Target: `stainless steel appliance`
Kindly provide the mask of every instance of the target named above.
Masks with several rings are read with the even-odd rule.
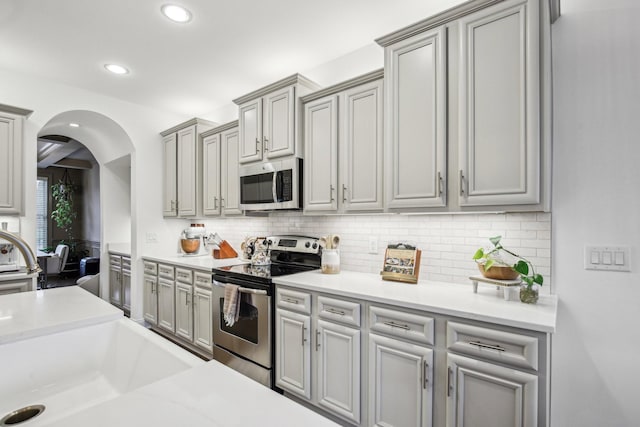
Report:
[[[246,264],[223,267],[213,269],[214,318],[213,322],[214,358],[219,361],[269,387],[274,388],[275,342],[274,338],[275,326],[275,305],[273,277],[291,274],[320,268],[321,256],[320,246],[317,238],[300,236],[271,236],[266,239],[270,252],[271,263],[267,265],[256,265]],[[224,292],[226,283],[240,285],[240,317],[231,327],[226,325],[223,318]]]
[[[240,208],[246,210],[300,209],[302,198],[302,160],[297,157],[278,161],[242,166],[240,170]]]

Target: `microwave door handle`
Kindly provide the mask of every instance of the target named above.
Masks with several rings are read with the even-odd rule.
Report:
[[[277,181],[279,172],[278,171],[274,171],[272,186],[272,192],[273,200],[274,202],[278,202],[277,191]]]

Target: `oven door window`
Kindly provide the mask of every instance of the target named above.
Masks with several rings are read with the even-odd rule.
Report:
[[[241,295],[240,302],[240,312],[238,320],[230,327],[226,325],[223,316],[224,298],[219,298],[219,311],[220,315],[219,322],[221,330],[227,333],[250,342],[254,344],[258,344],[258,336],[259,332],[258,317],[259,313],[258,308],[251,303],[251,298],[241,298],[245,295]]]
[[[273,190],[273,172],[272,172],[261,174],[240,177],[241,186],[241,203],[244,204],[274,203]]]

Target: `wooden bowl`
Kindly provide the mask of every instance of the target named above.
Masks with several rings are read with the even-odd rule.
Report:
[[[519,273],[514,270],[510,267],[506,266],[493,266],[487,271],[484,270],[484,264],[478,264],[479,270],[483,276],[490,279],[501,280],[514,280],[519,277]]]
[[[201,239],[198,238],[194,239],[181,239],[181,242],[180,240],[182,250],[186,253],[194,253],[198,251],[200,246],[200,240]]]

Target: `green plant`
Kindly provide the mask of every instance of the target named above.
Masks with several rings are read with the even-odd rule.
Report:
[[[69,241],[73,241],[73,223],[77,216],[77,211],[75,210],[73,196],[76,190],[76,186],[68,181],[66,180],[59,180],[59,182],[51,186],[52,196],[54,200],[54,208],[51,213],[51,217],[59,228],[63,229],[67,235]]]
[[[494,247],[487,251],[483,248],[479,248],[472,258],[479,264],[483,264],[485,271],[490,269],[494,265],[506,266],[510,267],[515,271],[520,274],[521,279],[526,283],[528,288],[531,288],[534,283],[542,286],[543,282],[543,276],[534,272],[534,268],[532,263],[523,257],[503,247],[500,243],[502,236],[496,236],[489,239]],[[511,265],[504,261],[501,256],[501,250],[516,258],[518,261]]]

